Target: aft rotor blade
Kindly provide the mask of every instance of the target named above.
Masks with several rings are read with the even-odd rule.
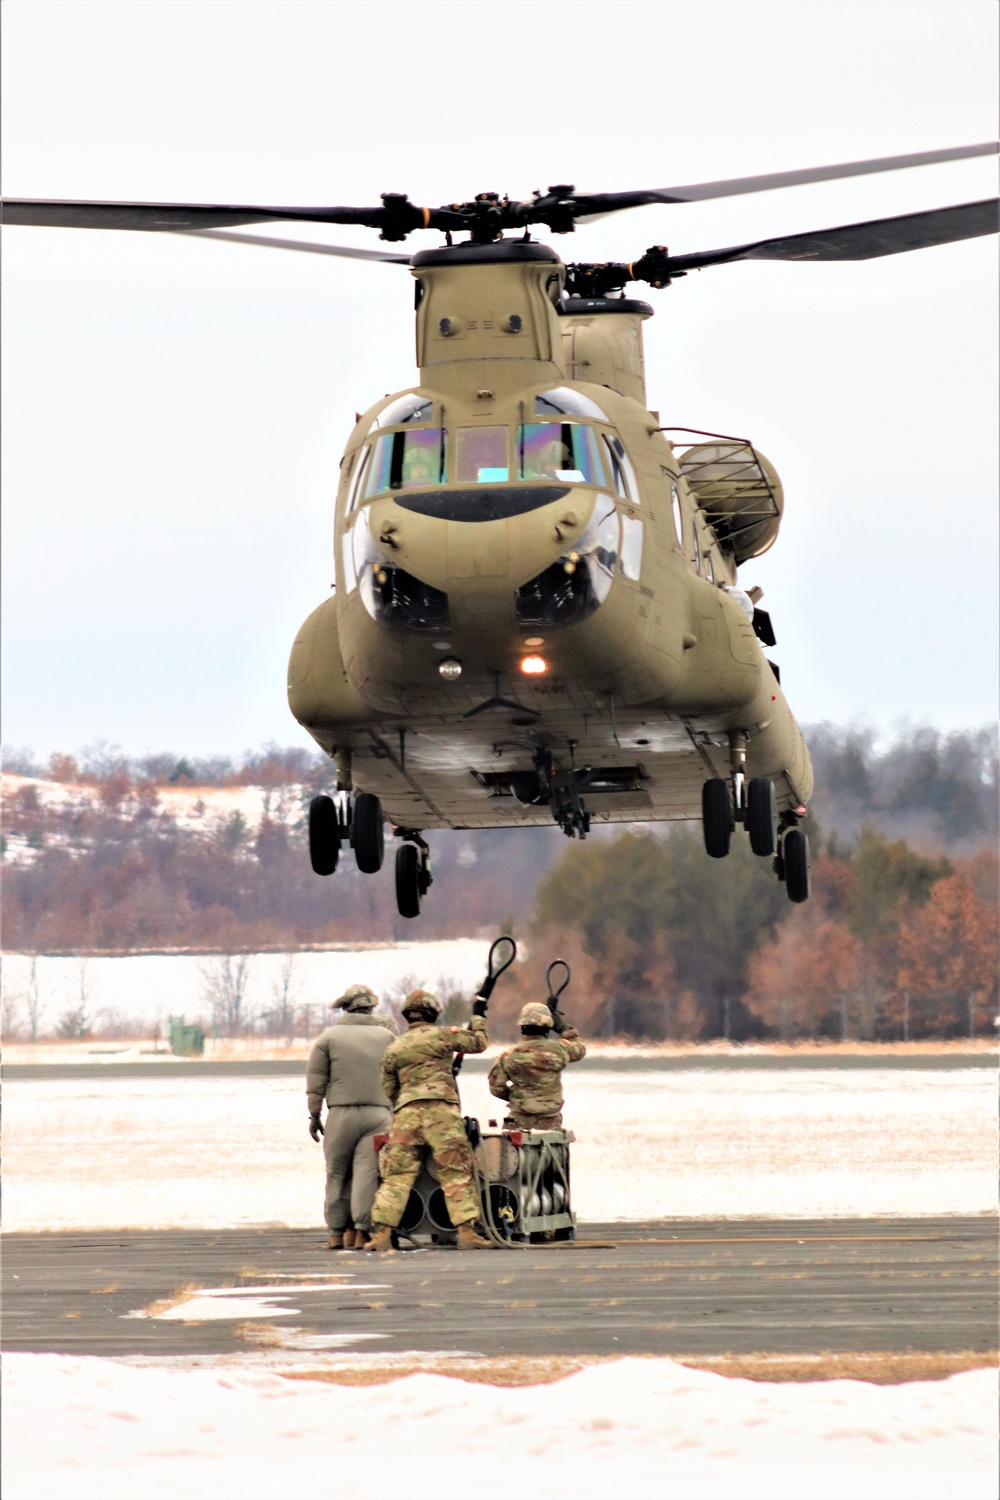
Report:
[[[415,228],[461,228],[464,220],[451,209],[422,209],[399,196],[387,203],[368,208],[230,205],[6,199],[1,206],[5,224],[56,227],[156,231],[194,231],[276,221],[293,221],[365,226],[384,230],[386,238],[400,238]]]
[[[334,245],[208,229],[175,231],[187,238],[203,238],[285,250],[301,251],[308,253],[409,266],[412,258],[405,254]]]
[[[775,189],[997,154],[1000,149],[1000,143],[994,141],[975,145],[805,169],[652,190],[585,195],[573,194],[574,217],[579,221],[624,209],[652,204],[690,202],[748,194]]]
[[[668,276],[713,265],[743,260],[840,261],[864,260],[996,233],[1000,227],[1000,199],[990,199],[979,202],[765,240],[726,249],[667,257],[664,265]]]

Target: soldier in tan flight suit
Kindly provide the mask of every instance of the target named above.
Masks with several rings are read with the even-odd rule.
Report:
[[[306,1083],[311,1135],[316,1142],[324,1135],[326,1178],[324,1214],[329,1233],[328,1249],[358,1248],[368,1240],[371,1226],[371,1209],[378,1185],[374,1136],[391,1128],[391,1109],[381,1083],[381,1061],[396,1032],[392,1018],[372,1015],[379,998],[365,985],[354,985],[333,1006],[346,1012],[337,1023],[323,1031],[313,1046],[307,1064]],[[324,1096],[327,1103],[325,1134],[320,1118]]]
[[[583,1058],[587,1052],[577,1033],[557,1011],[556,1018],[546,1005],[534,1001],[524,1006],[519,1017],[522,1040],[499,1057],[490,1070],[488,1080],[491,1094],[507,1102],[509,1112],[504,1126],[520,1129],[550,1130],[562,1128],[563,1097],[561,1075],[566,1066]],[[548,1033],[555,1028],[559,1034],[551,1039]]]
[[[476,998],[468,1027],[438,1027],[441,1005],[430,992],[417,990],[408,995],[401,1011],[410,1029],[388,1047],[382,1060],[382,1085],[395,1110],[390,1137],[382,1157],[382,1181],[372,1209],[372,1238],[365,1248],[371,1251],[392,1251],[392,1230],[399,1224],[428,1147],[434,1158],[451,1220],[457,1229],[458,1249],[492,1249],[492,1243],[478,1234],[474,1226],[481,1210],[473,1179],[472,1155],[460,1109],[459,1095],[452,1069],[454,1053],[482,1053],[488,1044],[484,999]]]

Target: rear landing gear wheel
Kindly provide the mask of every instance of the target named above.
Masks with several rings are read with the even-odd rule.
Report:
[[[702,796],[703,831],[706,851],[711,858],[722,858],[729,854],[733,819],[732,804],[728,782],[720,778],[714,778],[704,782]]]
[[[322,876],[329,876],[336,870],[340,851],[340,829],[337,808],[332,798],[326,795],[318,795],[310,802],[308,826],[310,858],[314,872]]]
[[[353,841],[357,866],[364,873],[375,873],[382,868],[384,857],[384,823],[380,800],[376,795],[362,792],[356,796],[353,811]]]
[[[420,851],[414,844],[404,843],[396,850],[395,869],[396,897],[399,914],[405,918],[415,918],[420,914],[422,890]]]
[[[768,777],[758,777],[748,783],[745,822],[753,854],[760,856],[771,856],[775,853],[776,841],[775,835],[776,815],[774,785]]]
[[[786,889],[789,900],[795,903],[806,902],[810,893],[809,852],[807,836],[802,829],[795,827],[788,830],[782,842],[782,853]]]

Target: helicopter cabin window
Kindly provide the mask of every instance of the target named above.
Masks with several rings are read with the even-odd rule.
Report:
[[[522,626],[569,624],[587,618],[607,598],[612,585],[619,554],[619,517],[611,496],[599,495],[592,518],[571,549],[543,572],[517,590],[515,600],[518,619]]]
[[[640,501],[639,489],[634,469],[626,453],[620,438],[615,434],[604,434],[604,441],[607,451],[606,456],[609,462],[615,490],[619,497],[638,505]]]
[[[576,423],[527,423],[517,429],[518,477],[529,480],[556,479],[571,482],[603,485],[605,481],[596,435],[592,428]]]
[[[509,477],[508,430],[505,426],[459,428],[455,433],[455,479],[461,483],[493,483],[506,481]]]
[[[578,416],[608,423],[609,419],[602,409],[593,401],[579,392],[568,388],[558,388],[536,396],[534,402],[534,412],[535,416],[550,417],[560,415]]]
[[[353,559],[353,539],[351,530],[345,530],[342,536],[341,552],[342,562],[342,584],[344,594],[350,594],[355,588],[357,583]]]
[[[674,530],[677,543],[679,547],[683,547],[683,522],[679,491],[676,483],[671,483],[671,506]]]
[[[637,582],[640,576],[643,540],[643,525],[641,521],[632,517],[622,516],[621,563],[621,571],[624,577]]]
[[[373,458],[368,467],[368,477],[364,493],[366,498],[393,490],[420,488],[446,481],[443,430],[438,427],[407,432],[397,432],[380,436],[374,445]]]
[[[377,414],[372,423],[371,430],[385,429],[406,424],[429,423],[433,418],[433,402],[427,398],[414,393],[408,393],[391,402]]]
[[[715,583],[715,572],[710,552],[705,555],[705,576],[710,583]]]
[[[350,492],[349,502],[346,508],[348,515],[357,507],[362,491],[362,485],[368,462],[371,456],[371,447],[366,445],[357,456]]]

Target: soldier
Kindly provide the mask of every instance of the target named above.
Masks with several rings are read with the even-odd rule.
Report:
[[[327,1104],[324,1150],[326,1162],[325,1221],[329,1230],[328,1249],[359,1247],[369,1239],[372,1205],[378,1185],[377,1161],[372,1137],[391,1128],[391,1111],[381,1083],[381,1061],[394,1036],[395,1026],[390,1018],[372,1015],[379,999],[368,986],[354,984],[335,1002],[334,1008],[346,1012],[337,1023],[323,1031],[312,1048],[307,1064],[306,1085],[312,1139],[316,1141],[325,1133],[320,1117],[324,1096]]]
[[[473,1180],[473,1159],[460,1111],[459,1096],[451,1065],[455,1052],[479,1054],[488,1046],[485,999],[476,998],[468,1027],[437,1027],[441,1006],[431,993],[420,989],[408,995],[401,1011],[410,1029],[390,1045],[382,1060],[381,1083],[395,1110],[390,1138],[383,1152],[382,1181],[372,1211],[372,1238],[365,1248],[370,1251],[392,1251],[392,1230],[399,1224],[428,1146],[434,1158],[452,1222],[457,1231],[459,1249],[494,1248],[474,1227],[481,1211]]]
[[[490,1070],[488,1080],[491,1093],[507,1102],[509,1112],[504,1126],[520,1129],[548,1130],[561,1128],[563,1099],[561,1073],[566,1066],[583,1058],[587,1052],[577,1033],[557,1010],[555,1017],[547,1005],[535,1002],[524,1006],[518,1018],[523,1040],[499,1057]],[[549,1031],[554,1028],[559,1034],[550,1040]]]

